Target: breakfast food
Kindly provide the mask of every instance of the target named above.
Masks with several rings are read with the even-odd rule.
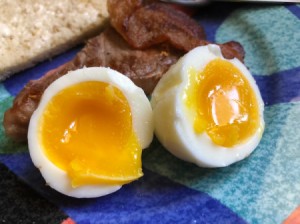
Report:
[[[125,0],[121,1],[115,0],[109,0],[107,5],[109,13],[111,17],[110,21],[112,25],[133,48],[144,49],[159,43],[168,42],[177,49],[188,51],[196,46],[204,45],[200,43],[205,39],[205,34],[203,28],[194,20],[184,13],[178,10],[170,10],[170,6],[158,2],[148,3],[147,1],[139,0]]]
[[[211,44],[206,46],[201,46],[194,49],[181,58],[177,63],[172,66],[159,82],[153,92],[151,102],[153,108],[155,128],[155,133],[163,146],[176,156],[182,159],[204,167],[222,167],[227,166],[248,156],[256,147],[259,143],[263,133],[264,127],[264,122],[263,115],[264,105],[258,88],[255,81],[246,67],[236,58],[229,60],[223,57],[220,47],[216,45]]]
[[[122,36],[111,27],[108,27],[104,32],[88,41],[86,45],[76,56],[73,60],[49,72],[39,79],[30,81],[16,97],[12,107],[5,112],[3,124],[5,129],[6,135],[18,141],[26,141],[29,121],[33,112],[37,107],[44,90],[55,80],[70,71],[86,67],[104,66],[112,68],[129,77],[135,84],[143,89],[146,94],[150,94],[163,74],[168,70],[170,66],[176,62],[186,51],[179,49],[172,45],[172,42],[165,41],[159,44],[155,44],[145,49],[137,49],[129,45],[122,37]],[[198,45],[205,45],[210,42],[200,39],[201,35],[198,37],[197,33],[201,33],[202,29],[199,24],[190,22],[191,19],[177,12],[173,15],[180,17],[176,21],[183,26],[190,23],[189,29],[199,31],[183,32],[187,35],[181,35],[181,44],[189,46],[190,39],[198,39]],[[232,41],[224,44],[220,44],[224,57],[229,58],[238,58],[243,61],[244,53],[242,46],[236,42]],[[165,26],[170,26],[174,23],[165,19],[169,17],[164,17]],[[152,30],[148,30],[149,36],[154,34]],[[169,8],[170,13],[175,11],[173,8]],[[149,7],[146,3],[143,7]],[[169,20],[175,20],[172,16]],[[141,10],[140,5],[136,8]],[[116,13],[110,17],[117,16]],[[154,3],[158,5],[163,3]],[[180,24],[175,25],[180,27]],[[177,36],[177,33],[172,35]],[[126,7],[118,10],[125,9]]]
[[[51,1],[37,0],[4,0],[0,2],[0,54],[0,81],[14,73],[32,66],[39,62],[58,54],[75,45],[82,42],[88,38],[99,33],[108,22],[108,15],[106,1],[102,0],[55,0]]]
[[[109,68],[97,67],[91,67],[73,71],[58,79],[49,86],[43,95],[40,103],[30,120],[28,135],[28,142],[30,155],[35,166],[39,168],[49,186],[64,194],[75,197],[97,197],[111,193],[119,189],[122,185],[130,182],[142,176],[141,157],[142,149],[146,148],[151,142],[153,137],[153,123],[152,110],[148,99],[142,89],[138,88],[129,78]]]
[[[100,35],[88,41],[86,45],[76,56],[73,60],[49,72],[39,79],[30,81],[18,95],[15,99],[12,107],[6,111],[4,118],[4,127],[7,135],[17,141],[26,141],[29,121],[33,112],[37,107],[44,91],[53,81],[71,71],[84,67],[93,67],[100,66],[109,67],[116,70],[129,77],[139,86],[143,88],[146,92],[150,93],[162,75],[168,70],[169,66],[176,62],[182,53],[166,45],[156,46],[143,51],[130,48],[128,45],[114,29],[108,28]]]

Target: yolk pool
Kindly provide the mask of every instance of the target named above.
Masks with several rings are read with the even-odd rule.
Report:
[[[184,92],[184,98],[188,110],[192,112],[195,133],[201,133],[205,131],[214,143],[221,146],[230,147],[245,141],[255,133],[260,128],[259,115],[259,108],[255,93],[251,87],[248,81],[243,75],[240,70],[231,63],[225,60],[219,59],[215,59],[208,63],[203,71],[197,72],[192,69],[189,72],[189,83]]]
[[[39,130],[41,143],[48,159],[58,167],[66,171],[71,179],[73,187],[89,184],[122,184],[127,183],[142,176],[141,161],[141,147],[140,147],[132,126],[131,110],[128,101],[119,89],[103,82],[91,81],[76,84],[61,91],[52,98],[46,107],[43,116],[41,117]]]

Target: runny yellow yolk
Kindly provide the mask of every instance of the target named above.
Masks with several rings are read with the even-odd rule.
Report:
[[[130,106],[127,100],[121,91],[117,88],[103,82],[91,81],[76,84],[61,91],[52,98],[46,107],[43,116],[41,117],[39,129],[41,144],[48,159],[59,168],[66,171],[71,180],[73,187],[91,184],[122,184],[127,183],[142,176],[141,161],[141,149],[132,126],[132,119]]]
[[[244,142],[256,132],[260,127],[260,122],[259,107],[255,92],[251,87],[248,81],[237,67],[225,60],[221,59],[215,59],[207,64],[203,71],[198,72],[191,69],[189,72],[189,83],[184,92],[184,98],[187,108],[192,114],[194,127],[194,131],[198,134],[205,131],[214,143],[221,146],[230,147]]]

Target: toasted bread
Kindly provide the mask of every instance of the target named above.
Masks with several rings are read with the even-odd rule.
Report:
[[[13,0],[2,0],[0,3],[0,81],[17,72],[33,66],[37,63],[52,57],[76,45],[90,37],[100,33],[102,29],[108,22],[108,16],[106,0]]]

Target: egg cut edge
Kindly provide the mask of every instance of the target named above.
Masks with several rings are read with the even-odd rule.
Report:
[[[212,44],[210,45],[197,47],[186,54],[175,64],[169,69],[159,82],[152,95],[151,103],[154,115],[155,130],[155,134],[164,147],[172,154],[181,159],[195,164],[201,167],[223,167],[239,161],[250,155],[258,145],[261,139],[265,125],[263,116],[264,104],[257,85],[253,77],[248,70],[245,65],[236,58],[232,59],[225,59],[222,55],[220,47]],[[182,94],[189,80],[189,74],[188,73],[191,68],[195,69],[196,71],[203,70],[210,61],[218,57],[231,63],[240,70],[243,75],[248,81],[251,88],[255,93],[256,99],[259,106],[259,119],[260,125],[253,136],[244,143],[235,146],[233,150],[217,145],[216,146],[205,132],[199,135],[195,134],[191,123],[188,119],[182,101]],[[172,83],[171,79],[176,81]],[[164,84],[167,83],[167,88]],[[165,127],[168,127],[166,132]]]
[[[152,141],[153,135],[153,116],[151,106],[149,101],[142,89],[136,86],[129,78],[118,72],[109,68],[99,67],[90,67],[72,71],[56,80],[45,90],[38,107],[34,112],[31,118],[28,131],[28,143],[30,156],[34,164],[40,171],[47,184],[52,188],[66,195],[73,197],[83,198],[100,197],[114,192],[120,189],[123,185],[116,185],[100,184],[81,186],[75,188],[71,186],[70,179],[65,171],[59,168],[47,158],[39,141],[38,134],[39,120],[43,115],[43,113],[49,101],[54,96],[61,90],[78,83],[89,81],[99,81],[111,84],[120,89],[126,98],[130,106],[132,115],[132,128],[136,135],[142,150],[147,147],[148,147]]]

